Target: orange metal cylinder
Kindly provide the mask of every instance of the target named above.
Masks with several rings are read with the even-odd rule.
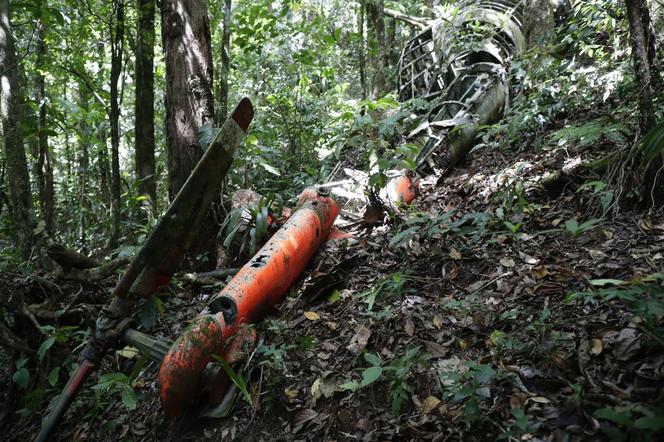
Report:
[[[387,193],[390,200],[395,203],[400,202],[404,204],[409,204],[417,197],[419,189],[419,183],[407,175],[402,175],[390,180],[387,185]]]
[[[235,335],[243,324],[253,323],[261,319],[283,297],[311,260],[321,244],[327,238],[340,209],[334,200],[326,196],[312,195],[290,218],[265,245],[211,301],[206,309],[176,341],[164,360],[159,372],[160,394],[164,410],[170,415],[178,415],[195,401],[203,387],[203,372],[214,353],[224,358],[230,344],[229,338]],[[220,396],[218,391],[211,395],[216,398]]]

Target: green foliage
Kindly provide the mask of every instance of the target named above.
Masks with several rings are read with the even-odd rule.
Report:
[[[251,400],[251,396],[248,391],[247,385],[245,380],[241,374],[234,371],[232,368],[224,358],[217,355],[212,355],[212,358],[218,363],[219,363],[226,374],[233,383],[240,391],[244,400],[249,404],[253,404]]]
[[[401,273],[393,273],[380,279],[373,287],[360,293],[358,297],[362,298],[367,304],[367,310],[370,312],[373,308],[376,301],[379,296],[384,296],[391,297],[402,294],[405,286],[409,279],[408,275],[405,275]]]
[[[15,361],[16,370],[12,376],[12,380],[19,388],[24,389],[28,389],[29,384],[30,380],[30,373],[26,367],[28,360],[27,358],[20,358]]]
[[[586,148],[594,146],[604,141],[619,145],[626,145],[628,141],[627,137],[631,134],[630,129],[620,122],[607,118],[600,118],[585,122],[569,125],[552,133],[551,138],[559,147],[571,148],[574,151],[580,151]]]
[[[418,365],[426,364],[430,357],[426,354],[420,354],[420,347],[414,347],[405,351],[403,355],[395,359],[388,365],[384,365],[380,357],[374,353],[365,352],[363,356],[365,360],[370,366],[361,370],[362,378],[360,382],[354,380],[339,386],[343,390],[348,390],[354,392],[373,384],[384,376],[389,382],[389,397],[392,411],[394,415],[399,415],[404,402],[408,399],[413,390],[407,381]]]
[[[565,227],[568,232],[574,236],[577,236],[585,232],[593,229],[599,225],[603,221],[600,219],[591,219],[580,224],[576,218],[565,221]]]
[[[604,214],[608,211],[614,199],[614,192],[611,190],[607,190],[608,185],[603,181],[598,181],[596,180],[587,182],[580,186],[577,192],[581,192],[591,190],[593,195],[598,197]]]
[[[491,386],[499,377],[498,373],[490,366],[471,361],[467,361],[456,370],[448,371],[444,370],[439,373],[441,383],[445,392],[445,398],[461,406],[463,413],[463,419],[468,428],[482,418],[482,409],[491,397]]]
[[[523,436],[527,434],[536,432],[541,427],[541,423],[531,423],[523,408],[516,408],[511,410],[511,413],[514,418],[514,422],[510,430],[503,432],[498,439],[516,439],[518,440]]]
[[[643,173],[647,167],[664,149],[664,122],[646,134],[630,152],[628,160],[638,165],[641,173]]]
[[[611,441],[624,441],[628,440],[641,441],[655,440],[664,428],[664,409],[656,406],[636,403],[623,406],[607,407],[598,409],[593,413],[594,417],[600,420],[600,428]]]
[[[266,240],[268,232],[269,212],[272,207],[276,197],[273,193],[267,197],[262,197],[258,202],[257,207],[245,206],[232,210],[230,214],[225,220],[220,229],[221,232],[224,237],[223,245],[227,250],[231,250],[234,256],[253,256]]]
[[[143,396],[141,393],[136,392],[132,386],[132,381],[129,376],[122,373],[106,373],[99,376],[97,384],[92,387],[95,393],[98,404],[102,402],[103,396],[114,396],[119,395],[122,403],[128,410],[135,410]]]
[[[482,212],[466,214],[455,220],[452,220],[457,211],[453,210],[439,214],[433,215],[425,213],[417,213],[407,219],[399,226],[399,230],[390,240],[390,247],[397,249],[404,247],[412,240],[428,240],[439,239],[444,235],[454,235],[466,237],[472,241],[477,241],[489,233],[491,228],[495,225],[497,221],[494,215]]]
[[[153,295],[144,301],[140,313],[140,317],[141,323],[146,330],[151,330],[155,324],[158,314],[164,314],[164,309],[163,302],[159,296]]]
[[[585,303],[608,302],[616,299],[626,306],[633,318],[637,319],[649,333],[654,345],[664,346],[664,328],[660,323],[660,319],[664,314],[664,288],[662,284],[664,280],[664,273],[657,273],[630,281],[615,280],[611,279],[588,280],[593,290],[569,293],[566,297],[566,302],[570,303],[577,299],[581,300]]]

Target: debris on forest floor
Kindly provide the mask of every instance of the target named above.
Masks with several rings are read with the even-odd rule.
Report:
[[[551,194],[541,183],[541,176],[554,167],[535,153],[509,154],[490,150],[450,176],[441,187],[434,187],[435,177],[422,181],[421,194],[412,207],[402,207],[404,221],[357,233],[356,241],[336,241],[323,248],[308,274],[258,329],[261,339],[248,365],[235,368],[241,387],[230,418],[206,421],[194,414],[173,421],[166,418],[160,408],[155,380],[157,366],[149,362],[144,368],[127,348],[105,363],[93,389],[80,398],[62,426],[61,438],[98,439],[112,431],[138,439],[236,438],[242,440],[348,439],[485,439],[489,437],[542,440],[568,435],[572,440],[620,434],[654,437],[662,428],[661,403],[664,374],[659,325],[664,309],[662,290],[664,254],[664,220],[635,213],[601,217],[611,202],[590,172],[570,176],[559,194]],[[189,286],[185,278],[170,296],[159,296],[147,321],[152,333],[175,339],[216,292],[215,287]],[[34,434],[39,420],[25,416],[20,434]],[[130,377],[116,373],[133,364],[138,367]]]

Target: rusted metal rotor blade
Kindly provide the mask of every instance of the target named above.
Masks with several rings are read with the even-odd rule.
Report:
[[[159,287],[167,283],[179,264],[189,244],[193,238],[233,160],[234,152],[241,142],[254,115],[253,107],[249,98],[243,98],[238,104],[213,141],[159,222],[146,241],[114,290],[113,295],[125,299],[131,294],[145,296],[152,293]]]

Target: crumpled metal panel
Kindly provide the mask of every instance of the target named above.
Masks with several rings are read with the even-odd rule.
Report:
[[[449,16],[441,17],[408,42],[403,49],[398,69],[398,85],[399,99],[403,101],[414,98],[421,98],[436,102],[425,120],[410,136],[426,134],[428,138],[417,159],[418,170],[425,168],[431,155],[445,145],[444,161],[449,168],[458,163],[472,147],[480,126],[494,123],[501,118],[509,103],[509,86],[507,82],[507,69],[511,60],[525,50],[526,42],[522,31],[523,9],[525,4],[524,0],[476,0],[462,2]]]

